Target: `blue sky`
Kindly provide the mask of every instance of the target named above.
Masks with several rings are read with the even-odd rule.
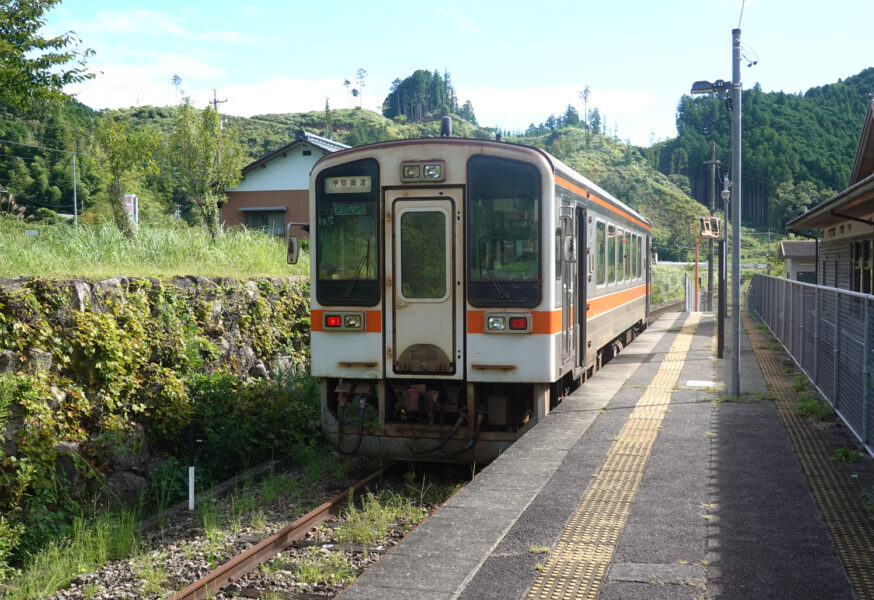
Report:
[[[342,83],[363,68],[367,73],[362,95],[363,108],[379,110],[393,79],[409,76],[415,69],[449,70],[460,101],[471,100],[480,124],[515,131],[564,112],[569,103],[583,112],[579,92],[589,85],[588,109],[597,107],[606,120],[608,131],[641,146],[676,135],[675,113],[678,100],[697,79],[731,79],[731,30],[741,24],[745,53],[759,63],[742,71],[745,89],[758,82],[765,91],[799,92],[853,75],[874,64],[869,38],[874,17],[873,0],[837,0],[827,3],[804,0],[698,0],[452,1],[261,0],[257,3],[195,0],[65,0],[49,13],[45,33],[76,31],[85,46],[97,51],[88,63],[98,78],[67,90],[95,109],[177,103],[177,90],[169,83],[175,73],[183,80],[180,87],[196,106],[206,106],[217,89],[221,112],[244,116],[324,109],[326,96],[334,108],[350,108],[354,100]]]

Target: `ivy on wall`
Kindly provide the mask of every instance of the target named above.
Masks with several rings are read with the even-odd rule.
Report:
[[[209,432],[238,431],[240,441],[261,439],[253,448],[267,453],[294,436],[312,435],[317,425],[317,409],[310,401],[296,402],[292,392],[270,382],[308,363],[309,341],[308,283],[302,280],[275,279],[244,282],[186,277],[165,284],[153,279],[130,279],[57,281],[33,278],[0,280],[0,539],[0,572],[11,554],[20,553],[64,529],[63,509],[95,495],[111,468],[104,451],[107,441],[121,440],[142,429],[150,446],[167,454],[180,451],[180,433],[195,418],[209,420]],[[58,466],[64,456],[76,471],[77,485],[69,486],[69,473]],[[229,466],[255,459],[241,449]],[[220,440],[210,438],[213,447],[220,447]]]

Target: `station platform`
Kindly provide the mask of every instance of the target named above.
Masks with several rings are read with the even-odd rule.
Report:
[[[342,600],[549,599],[700,599],[704,598],[783,599],[835,599],[874,598],[874,519],[852,473],[832,459],[831,441],[793,413],[793,385],[764,332],[744,314],[740,358],[742,399],[729,398],[724,385],[725,359],[716,359],[715,316],[709,313],[668,313],[656,321],[629,346],[570,396],[339,596]]]

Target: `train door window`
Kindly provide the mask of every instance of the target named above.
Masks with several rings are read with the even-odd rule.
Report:
[[[604,222],[599,220],[596,225],[596,238],[595,242],[596,248],[595,262],[596,276],[596,285],[604,285],[606,281],[606,226]]]
[[[561,270],[562,248],[562,232],[561,228],[556,228],[555,233],[555,279],[560,280],[562,276]]]
[[[608,283],[615,283],[616,279],[616,245],[616,228],[612,225],[608,225],[607,234],[607,252],[606,256],[607,262],[607,275]]]
[[[447,221],[445,212],[434,210],[406,210],[400,215],[400,270],[401,292],[406,299],[444,299],[447,292]]]

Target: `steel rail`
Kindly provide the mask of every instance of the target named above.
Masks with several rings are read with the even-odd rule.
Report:
[[[350,497],[381,478],[387,469],[383,469],[361,481],[310,512],[302,516],[278,532],[266,538],[246,551],[236,556],[179,592],[172,596],[171,600],[204,600],[219,592],[221,588],[254,569],[260,564],[270,559],[301,538],[316,525],[339,513],[341,505]]]

